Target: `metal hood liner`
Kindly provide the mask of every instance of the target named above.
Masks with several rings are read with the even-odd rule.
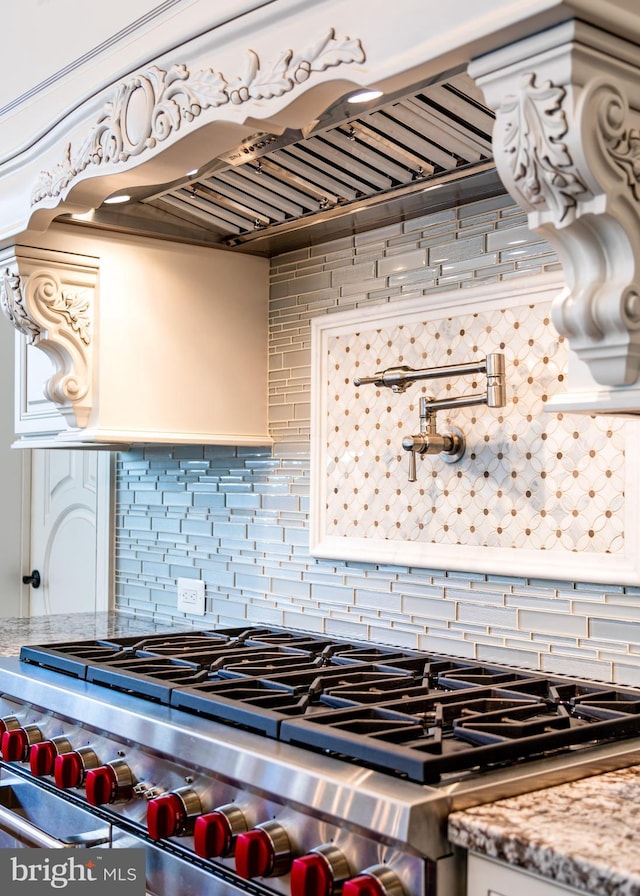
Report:
[[[356,106],[341,100],[303,131],[287,130],[279,134],[256,133],[233,151],[207,165],[194,176],[148,191],[127,206],[99,208],[92,223],[131,231],[153,233],[270,254],[320,240],[349,234],[504,191],[493,164],[491,142],[494,114],[483,105],[481,94],[465,71],[458,71],[405,94]]]

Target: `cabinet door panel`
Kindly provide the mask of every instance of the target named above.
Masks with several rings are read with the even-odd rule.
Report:
[[[64,418],[54,403],[47,398],[44,392],[44,386],[54,371],[53,363],[46,354],[27,343],[26,337],[16,332],[15,337],[16,369],[15,380],[16,395],[15,400],[15,432],[19,435],[34,433],[42,434],[47,433],[56,434],[68,428]]]
[[[585,896],[585,893],[570,887],[549,881],[523,870],[471,853],[468,858],[467,896]]]

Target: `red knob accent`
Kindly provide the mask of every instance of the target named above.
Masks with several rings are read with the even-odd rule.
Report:
[[[52,774],[54,767],[55,758],[58,752],[54,743],[50,740],[46,740],[32,745],[31,749],[29,753],[29,758],[31,771],[34,776],[43,776]]]
[[[342,896],[386,896],[386,891],[378,879],[371,875],[366,873],[345,881],[342,892]]]
[[[84,775],[84,764],[81,755],[75,751],[56,755],[54,762],[54,778],[57,788],[66,789],[79,786],[82,783]]]
[[[185,820],[185,812],[183,803],[175,793],[166,793],[149,801],[147,808],[147,824],[149,835],[155,840],[171,837],[181,828]]]
[[[333,875],[329,864],[325,858],[318,853],[310,853],[294,860],[292,864],[290,882],[291,896],[330,896],[333,888]]]
[[[218,857],[228,855],[232,849],[233,834],[230,822],[224,812],[214,811],[196,818],[194,829],[194,850],[199,857],[206,858]]]
[[[95,806],[101,805],[113,802],[117,794],[117,781],[115,772],[110,766],[106,765],[97,768],[88,770],[85,779],[86,796],[89,803]]]
[[[247,832],[239,834],[236,840],[235,859],[236,871],[244,879],[269,876],[273,868],[275,857],[272,841],[263,829],[254,829]]]
[[[2,755],[5,761],[21,761],[27,757],[28,748],[29,744],[27,734],[23,728],[18,728],[11,730],[7,730],[2,733],[1,745]]]

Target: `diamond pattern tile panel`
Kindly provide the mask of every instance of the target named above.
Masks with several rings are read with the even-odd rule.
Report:
[[[326,457],[327,535],[431,543],[607,553],[624,551],[624,421],[614,418],[544,413],[546,399],[561,389],[567,358],[566,346],[552,326],[548,305],[523,306],[379,328],[330,337]],[[445,463],[439,455],[424,455],[417,458],[417,482],[408,482],[409,453],[402,449],[402,437],[419,432],[419,396],[438,398],[485,392],[485,374],[416,382],[401,396],[368,384],[355,389],[352,379],[400,364],[418,368],[467,363],[495,350],[504,352],[507,372],[507,407],[498,410],[482,406],[438,412],[438,432],[450,424],[462,430],[467,441],[466,455],[456,464]]]

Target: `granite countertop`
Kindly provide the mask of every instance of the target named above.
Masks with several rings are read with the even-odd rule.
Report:
[[[185,630],[192,630],[189,626],[182,627],[175,624],[161,624],[154,622],[151,618],[139,617],[123,611],[107,611],[109,612],[60,614],[25,618],[19,617],[0,617],[0,656],[17,656],[23,644],[42,644],[60,641],[91,640],[130,635]]]
[[[454,813],[449,816],[449,837],[452,843],[540,875],[556,883],[574,887],[593,896],[640,896],[640,766],[609,772],[570,783]]]

